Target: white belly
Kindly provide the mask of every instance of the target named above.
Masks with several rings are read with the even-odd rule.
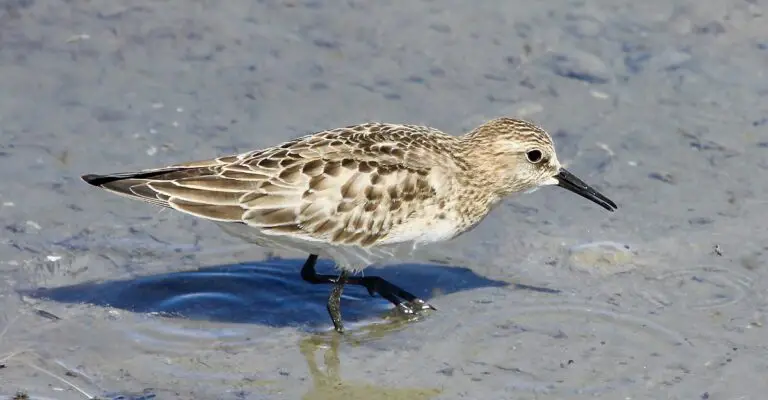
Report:
[[[459,224],[454,220],[450,218],[435,218],[429,219],[414,220],[395,228],[381,244],[411,243],[415,246],[421,244],[437,242],[448,240],[453,238],[460,233]]]
[[[311,254],[316,254],[321,257],[333,259],[339,268],[354,271],[358,271],[370,265],[383,263],[393,258],[409,257],[417,244],[415,240],[385,243],[368,248],[352,245],[333,245],[320,241],[310,241],[292,237],[288,235],[273,235],[265,234],[258,229],[244,224],[217,222],[217,224],[222,230],[231,235],[264,248],[303,252]],[[427,242],[423,238],[417,242]]]

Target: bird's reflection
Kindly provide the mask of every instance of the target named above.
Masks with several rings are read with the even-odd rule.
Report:
[[[341,377],[341,365],[339,355],[339,348],[342,340],[354,343],[372,340],[387,333],[401,328],[409,321],[402,319],[391,319],[387,323],[370,325],[343,336],[333,333],[313,335],[302,340],[299,345],[301,352],[306,359],[313,384],[312,388],[301,398],[305,400],[340,400],[351,399],[384,400],[388,399],[407,400],[425,400],[434,398],[441,393],[438,388],[395,388],[378,386],[369,383],[344,381]],[[318,350],[323,350],[322,355],[324,370],[318,364]]]

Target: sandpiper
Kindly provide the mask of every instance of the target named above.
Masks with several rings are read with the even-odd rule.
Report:
[[[326,305],[335,330],[341,333],[344,329],[340,309],[340,298],[345,284],[362,285],[374,296],[376,292],[404,313],[411,314],[435,308],[414,295],[377,276],[351,276],[369,265],[411,252],[420,244],[449,240],[474,228],[506,196],[548,185],[561,186],[613,212],[618,205],[563,168],[557,158],[552,139],[545,130],[529,122],[511,118],[497,118],[484,123],[462,136],[453,136],[427,126],[381,123],[372,122],[314,133],[265,149],[134,172],[81,176],[85,182],[118,194],[214,221],[226,232],[264,247],[298,250],[309,253],[300,276],[309,283],[334,285]],[[338,275],[317,274],[314,267],[319,256],[331,258],[339,271]]]

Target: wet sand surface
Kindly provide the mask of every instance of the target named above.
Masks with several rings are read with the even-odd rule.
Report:
[[[768,287],[768,76],[768,5],[763,1],[402,1],[71,1],[9,0],[0,9],[0,223],[0,399],[25,390],[32,399],[84,399],[87,394],[105,398],[172,399],[762,399],[768,391],[767,299]],[[348,287],[341,305],[350,331],[343,339],[331,333],[325,306],[329,288],[304,284],[297,274],[306,255],[271,252],[226,236],[213,224],[99,191],[78,180],[81,174],[124,171],[210,157],[272,145],[309,132],[372,120],[428,124],[458,135],[486,119],[503,115],[527,118],[551,131],[565,166],[617,202],[620,210],[612,214],[562,189],[548,188],[506,201],[476,229],[450,243],[425,247],[417,257],[366,270],[366,274],[379,274],[427,299],[439,310],[411,323],[392,316],[389,303],[358,288]]]

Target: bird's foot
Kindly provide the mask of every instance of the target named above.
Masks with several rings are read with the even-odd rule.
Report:
[[[417,314],[429,310],[436,310],[436,308],[428,303],[420,299],[417,298],[410,301],[408,301],[397,304],[397,308],[403,313],[409,315]]]

